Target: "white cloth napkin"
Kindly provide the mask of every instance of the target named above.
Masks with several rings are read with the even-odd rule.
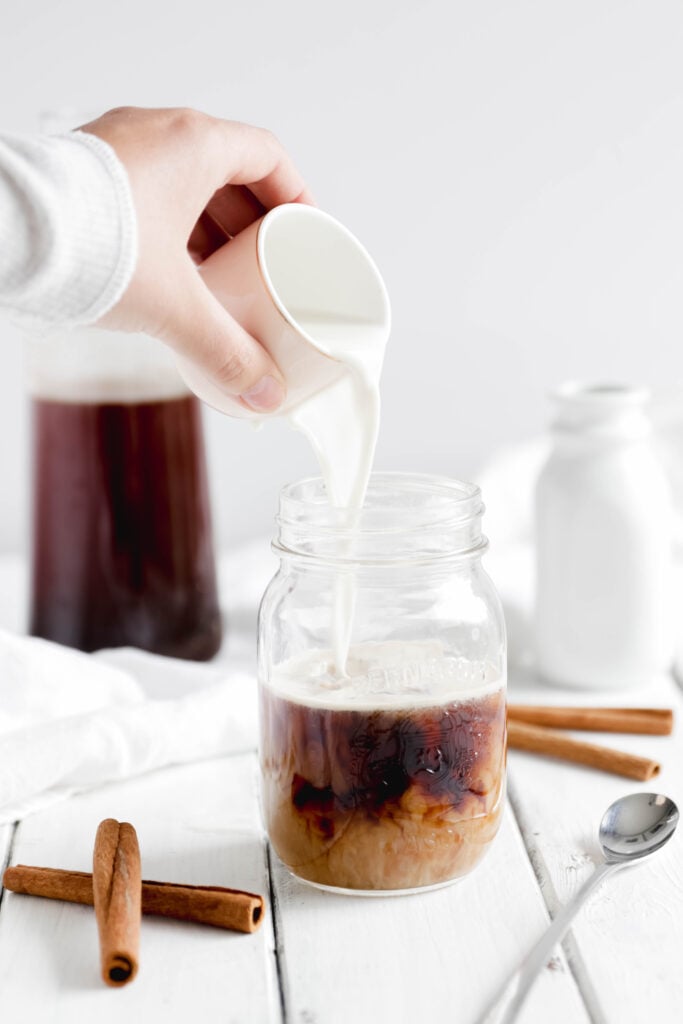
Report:
[[[246,672],[228,674],[223,666],[199,665],[163,658],[130,649],[83,654],[40,639],[21,637],[0,629],[0,825],[15,821],[75,792],[173,764],[252,750],[256,742],[256,683]]]

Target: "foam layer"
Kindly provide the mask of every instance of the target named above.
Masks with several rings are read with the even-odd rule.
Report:
[[[399,710],[424,708],[473,700],[501,690],[505,684],[505,675],[488,662],[474,662],[448,654],[439,641],[407,643],[395,641],[382,643],[370,643],[350,647],[343,675],[336,668],[333,650],[315,650],[281,664],[273,673],[266,687],[279,697],[305,706],[335,710],[369,711],[375,709]]]

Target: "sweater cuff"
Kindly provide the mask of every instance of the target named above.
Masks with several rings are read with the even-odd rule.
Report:
[[[119,301],[130,283],[136,266],[138,245],[137,218],[127,172],[110,145],[92,134],[77,131],[66,137],[89,151],[99,161],[98,176],[101,180],[102,196],[99,202],[97,196],[78,224],[79,232],[75,237],[85,260],[93,259],[93,277],[90,283],[92,300],[77,316],[80,324],[90,324],[100,319]]]
[[[0,261],[0,304],[9,307],[26,324],[38,327],[86,325],[97,321],[120,299],[132,279],[137,257],[137,221],[127,173],[111,147],[99,138],[80,130],[63,135],[32,138],[0,138],[1,170],[11,196],[1,220],[11,242]]]

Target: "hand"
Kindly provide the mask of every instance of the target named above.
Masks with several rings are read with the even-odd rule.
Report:
[[[266,130],[184,109],[152,110],[120,107],[81,128],[109,143],[128,172],[138,223],[138,259],[133,278],[122,298],[100,321],[101,326],[115,330],[141,331],[158,337],[198,365],[214,383],[260,413],[276,410],[286,395],[282,374],[263,347],[231,317],[204,284],[194,266],[271,208],[286,202],[313,203],[304,182],[279,142]]]

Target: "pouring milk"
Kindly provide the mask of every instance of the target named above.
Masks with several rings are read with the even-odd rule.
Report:
[[[345,510],[345,525],[352,531],[363,504],[372,467],[379,429],[380,413],[379,382],[387,337],[384,330],[371,323],[314,318],[301,314],[296,319],[311,336],[324,342],[326,350],[346,368],[344,375],[336,382],[302,402],[288,417],[290,424],[306,436],[313,447],[331,505]],[[350,642],[355,596],[353,575],[345,573],[336,576],[332,647],[336,670],[344,676]],[[348,541],[348,555],[352,554],[353,541]]]
[[[294,315],[307,334],[324,345],[324,350],[346,370],[338,381],[305,400],[287,415],[290,423],[307,437],[315,452],[331,504],[349,511],[349,526],[353,525],[355,513],[362,507],[374,457],[379,428],[380,412],[379,382],[387,337],[385,330],[371,322],[315,317],[303,313]]]
[[[354,527],[365,496],[378,435],[380,410],[379,382],[390,321],[389,301],[381,276],[365,249],[345,227],[319,209],[300,204],[285,204],[274,209],[239,234],[205,261],[200,270],[205,282],[230,313],[269,351],[287,381],[287,398],[275,416],[283,416],[308,438],[317,457],[331,505],[346,510],[349,531]],[[344,673],[353,616],[353,578],[347,572],[338,574],[332,644],[338,672]],[[192,389],[209,404],[229,414],[258,421],[264,419],[212,384],[193,365],[179,360],[180,369]]]

